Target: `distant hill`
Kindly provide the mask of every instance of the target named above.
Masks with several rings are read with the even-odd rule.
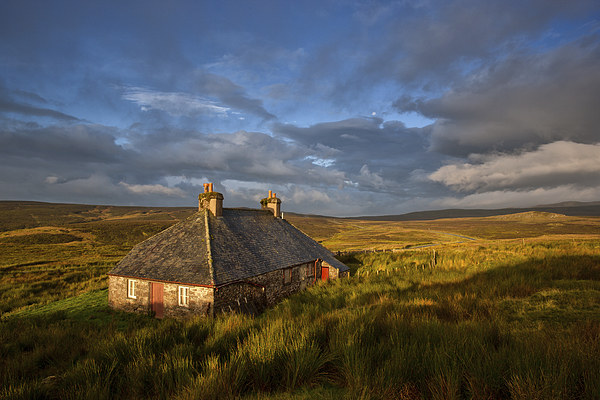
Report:
[[[159,207],[92,205],[38,202],[34,201],[0,201],[0,230],[26,228],[35,226],[70,223],[74,224],[108,219],[127,218],[155,220],[159,219],[178,220],[184,219],[195,211],[196,207]],[[449,209],[414,212],[396,215],[362,216],[342,218],[347,219],[375,221],[418,221],[451,218],[484,217],[514,214],[535,211],[574,216],[600,216],[600,202],[578,202],[573,201],[553,204],[541,205],[528,208],[474,209]],[[309,219],[337,218],[323,215],[283,212],[284,218],[292,220],[298,218]]]
[[[549,207],[573,207],[594,206],[600,206],[600,201],[590,202],[567,201],[566,201],[564,202],[556,203],[552,204],[548,204],[535,206],[536,207],[542,207],[540,208]]]
[[[181,220],[192,214],[195,209],[191,207],[153,207],[94,205],[37,202],[32,201],[0,201],[0,232],[8,230],[29,228],[41,226],[59,226],[72,225],[100,221],[129,219],[155,221],[176,221]]]
[[[556,204],[543,205],[527,208],[478,209],[450,209],[426,211],[414,212],[398,215],[365,216],[351,217],[350,219],[378,221],[402,221],[431,220],[449,218],[484,217],[514,214],[534,211],[561,214],[569,216],[600,216],[600,202],[564,202]]]

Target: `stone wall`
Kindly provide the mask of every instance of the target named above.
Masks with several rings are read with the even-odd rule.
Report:
[[[158,282],[163,284],[163,294],[164,316],[212,315],[213,311],[214,289],[210,288],[195,286],[180,285],[172,283],[166,283]],[[150,305],[151,281],[140,279],[134,279],[136,282],[135,298],[128,298],[128,284],[129,278],[109,275],[109,293],[108,298],[109,306],[115,309],[131,312],[146,313],[150,313],[151,308]],[[189,306],[179,306],[179,286],[184,286],[189,287]]]
[[[232,310],[244,309],[244,303],[252,302],[255,308],[260,310],[265,307],[271,306],[277,303],[283,299],[313,284],[316,280],[320,279],[320,268],[317,268],[317,277],[314,276],[314,262],[310,262],[291,267],[291,279],[289,283],[285,282],[284,272],[287,268],[272,271],[262,275],[248,279],[243,282],[239,282],[218,288],[215,294],[215,312],[224,312],[229,311],[230,306]]]
[[[239,282],[215,288],[181,285],[173,283],[163,283],[163,294],[164,316],[181,317],[192,315],[214,315],[215,313],[232,311],[256,313],[279,302],[285,298],[306,288],[321,280],[321,264],[317,263],[316,272],[314,261],[290,267],[277,270]],[[151,280],[136,279],[136,298],[128,298],[128,278],[109,275],[109,304],[112,308],[130,312],[150,313],[151,307]],[[189,303],[187,307],[179,305],[179,286],[189,287]],[[347,276],[347,272],[340,272],[323,261],[323,266],[329,266],[329,279],[341,278]],[[291,268],[291,278],[289,282],[285,282],[285,272]]]
[[[109,275],[109,284],[108,303],[111,308],[117,309],[129,312],[149,313],[150,295],[150,286],[147,282],[140,280],[136,280],[136,298],[128,298],[128,278]]]
[[[214,289],[205,287],[181,285],[169,283],[164,283],[164,315],[172,317],[182,317],[192,315],[208,316],[213,314]],[[189,288],[189,306],[179,306],[179,286],[184,286]]]
[[[235,311],[239,312],[256,314],[263,310],[267,305],[265,288],[249,281],[245,281],[219,287],[215,292],[214,305],[215,313]]]

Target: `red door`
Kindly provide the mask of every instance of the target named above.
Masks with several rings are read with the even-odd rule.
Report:
[[[321,277],[323,281],[324,281],[328,280],[329,276],[329,268],[324,266],[322,266],[321,271]]]
[[[154,281],[151,285],[151,309],[154,313],[156,318],[163,318],[164,314],[163,294],[164,292],[163,288],[163,284],[159,283],[154,283]]]

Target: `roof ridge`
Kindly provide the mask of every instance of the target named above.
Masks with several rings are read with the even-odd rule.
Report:
[[[209,270],[210,283],[214,285],[215,281],[214,276],[213,262],[211,248],[211,239],[209,229],[208,213],[209,211],[205,209],[204,211],[205,227],[205,231],[207,247],[207,258]]]

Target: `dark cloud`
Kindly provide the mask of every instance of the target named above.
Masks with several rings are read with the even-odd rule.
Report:
[[[25,163],[30,159],[66,165],[90,164],[94,166],[113,163],[128,157],[128,153],[114,143],[115,137],[111,132],[111,128],[89,125],[80,125],[40,127],[30,129],[12,130],[0,130],[0,154],[6,158],[21,158]]]
[[[73,116],[51,109],[44,107],[38,107],[34,105],[21,102],[14,100],[12,96],[21,97],[30,102],[47,103],[45,99],[35,93],[19,90],[11,91],[0,85],[0,113],[13,113],[20,114],[24,116],[39,117],[46,117],[63,121],[79,121],[79,119]]]
[[[35,93],[30,92],[21,90],[14,90],[13,93],[16,96],[22,97],[27,100],[30,101],[41,103],[45,104],[48,103],[44,98]]]
[[[457,0],[451,1],[400,2],[393,4],[386,2],[359,2],[355,15],[362,24],[359,29],[342,30],[338,36],[323,44],[307,61],[300,84],[304,87],[303,95],[317,93],[335,103],[337,107],[356,106],[365,101],[365,95],[374,87],[381,87],[382,93],[394,81],[398,91],[411,91],[416,89],[431,93],[461,84],[468,71],[484,66],[492,66],[508,55],[523,51],[530,53],[533,45],[546,40],[546,36],[559,33],[549,32],[551,24],[557,20],[575,24],[583,17],[598,12],[597,2],[585,0],[570,2],[536,0],[527,2],[495,0],[483,2],[475,0]],[[552,41],[569,40],[557,37]]]
[[[273,136],[261,132],[203,133],[193,130],[159,129],[152,131],[124,131],[104,126],[82,124],[44,127],[20,125],[0,133],[1,183],[8,186],[14,185],[6,195],[19,197],[17,193],[29,193],[34,199],[46,192],[54,201],[155,204],[168,197],[171,204],[185,205],[201,187],[202,179],[210,179],[226,190],[240,185],[227,182],[256,182],[262,189],[280,187],[280,194],[300,211],[310,212],[318,198],[329,203],[320,209],[346,215],[356,213],[359,209],[375,211],[375,205],[381,206],[382,199],[409,199],[408,184],[402,184],[423,161],[423,150],[427,142],[426,133],[418,129],[407,129],[401,123],[385,122],[375,118],[361,118],[314,125],[307,128],[276,124]],[[233,200],[242,193],[256,197],[258,189],[243,189],[232,190]],[[349,204],[361,197],[365,203],[359,206]],[[118,138],[126,138],[123,145],[116,144]],[[309,202],[308,195],[321,193]],[[380,198],[369,199],[379,192]],[[346,191],[356,193],[349,198]]]
[[[241,131],[233,133],[215,134],[207,134],[191,131],[172,131],[159,131],[152,134],[141,134],[130,137],[133,146],[149,160],[148,167],[163,174],[196,177],[209,174],[227,179],[238,179],[247,180],[258,179],[276,182],[297,181],[303,170],[293,163],[304,157],[307,149],[296,147],[262,133]]]
[[[463,85],[432,99],[416,99],[404,96],[396,101],[395,105],[401,111],[416,111],[437,121],[432,128],[432,150],[459,156],[490,151],[508,151],[526,146],[530,147],[559,140],[570,140],[582,143],[595,143],[598,139],[597,128],[600,124],[600,115],[597,110],[600,99],[600,45],[596,36],[594,41],[581,40],[541,54],[517,54],[496,65],[479,69]]]
[[[0,112],[16,113],[25,115],[29,116],[44,117],[48,117],[60,120],[69,121],[78,121],[79,119],[75,117],[53,110],[52,109],[35,107],[30,105],[15,102],[9,101],[11,100],[0,99]]]
[[[210,176],[214,182],[231,180],[268,182],[272,184],[290,184],[294,183],[336,185],[344,181],[344,173],[313,164],[305,157],[313,153],[304,146],[291,144],[263,133],[242,131],[233,133],[205,134],[196,131],[160,130],[153,132],[124,132],[108,127],[96,125],[69,125],[45,127],[15,124],[15,129],[5,129],[0,132],[0,163],[3,167],[0,180],[6,186],[16,185],[4,195],[12,193],[53,193],[54,200],[92,202],[99,198],[106,200],[112,194],[114,201],[137,200],[145,204],[163,196],[179,196],[185,192],[190,196],[201,189],[200,179]],[[100,189],[85,191],[96,182],[101,182],[106,191]],[[117,137],[127,137],[127,143],[123,146],[116,144]]]
[[[192,205],[205,180],[212,180],[237,205],[254,205],[267,189],[274,189],[296,211],[346,215],[391,213],[427,208],[430,203],[477,206],[503,199],[511,204],[576,192],[582,201],[598,193],[596,172],[585,171],[584,165],[596,165],[600,67],[597,2],[468,0],[404,2],[377,1],[300,3],[288,5],[197,2],[180,8],[159,1],[106,4],[64,0],[38,3],[27,0],[0,4],[0,61],[3,71],[0,93],[0,184],[3,197],[96,203]],[[399,120],[405,112],[417,113],[435,121],[424,128],[408,128]],[[574,153],[585,153],[584,163],[570,163]]]
[[[261,118],[265,121],[271,120],[276,118],[274,114],[269,113],[263,106],[262,100],[251,98],[247,95],[246,91],[241,86],[237,85],[227,78],[222,76],[206,72],[199,72],[196,76],[196,87],[200,95],[207,96],[212,96],[218,98],[223,104],[232,108],[252,114]]]
[[[556,1],[551,2],[540,0],[526,2],[497,0],[482,2],[474,0],[428,2],[424,7],[416,6],[413,15],[401,24],[390,24],[389,41],[385,42],[365,66],[370,75],[381,74],[381,66],[389,68],[388,74],[396,76],[402,82],[408,85],[423,78],[429,81],[433,80],[446,86],[448,80],[461,75],[470,62],[484,62],[496,60],[498,53],[511,52],[520,47],[523,41],[537,38],[554,18],[560,17],[566,19],[576,15],[581,16],[595,7],[593,1],[579,1],[571,3]]]
[[[425,164],[435,168],[440,165],[439,157],[427,152],[428,143],[428,129],[406,128],[402,123],[395,121],[384,122],[379,118],[359,118],[316,124],[305,128],[287,124],[274,124],[272,129],[274,133],[288,138],[311,148],[317,157],[334,160],[333,166],[346,173],[346,184],[362,190],[381,192],[395,192],[401,194],[408,188],[407,182],[414,170],[420,168]]]

